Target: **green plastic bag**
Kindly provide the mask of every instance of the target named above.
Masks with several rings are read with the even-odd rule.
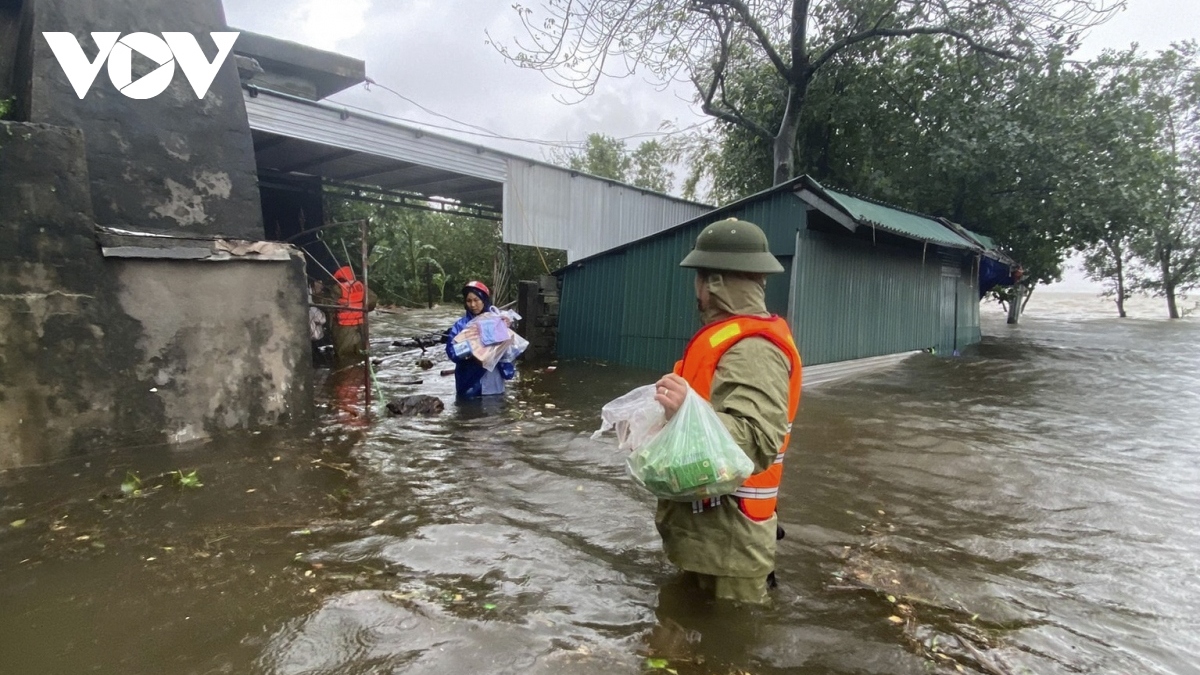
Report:
[[[637,389],[605,406],[602,415],[606,428],[616,427],[621,447],[633,449],[626,463],[630,476],[659,498],[678,501],[694,501],[733,493],[753,472],[755,466],[734,440],[708,403],[690,388],[684,402],[673,418],[667,423],[661,405],[654,400],[654,386]],[[622,427],[634,433],[621,434]]]

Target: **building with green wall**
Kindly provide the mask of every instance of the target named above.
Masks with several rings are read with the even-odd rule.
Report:
[[[693,287],[694,271],[678,267],[704,226],[730,216],[755,223],[767,233],[770,249],[786,270],[767,279],[767,309],[788,319],[806,366],[835,363],[934,348],[945,353],[979,342],[979,271],[981,256],[1008,260],[985,244],[988,240],[951,223],[826,188],[809,177],[800,177],[672,228],[576,262],[559,271],[561,290],[557,351],[559,358],[596,360],[656,370],[669,370],[699,326]]]

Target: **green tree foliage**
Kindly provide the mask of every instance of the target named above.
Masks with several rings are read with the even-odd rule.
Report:
[[[876,48],[895,40],[917,36],[935,36],[973,54],[1013,60],[1051,44],[1074,40],[1078,34],[1110,16],[1124,4],[1119,0],[801,0],[554,0],[537,8],[514,5],[530,39],[496,45],[502,54],[517,66],[543,71],[554,81],[584,96],[590,95],[603,75],[622,77],[636,73],[664,84],[682,78],[694,83],[697,101],[706,114],[745,130],[771,146],[771,184],[779,184],[796,175],[796,145],[800,122],[810,98],[810,89],[829,65],[851,51]],[[761,67],[776,116],[760,120],[733,99],[730,82],[736,74]]]
[[[641,143],[631,155],[632,168],[629,182],[638,187],[665,194],[671,191],[674,181],[674,174],[669,167],[679,158],[678,148],[669,142],[654,140],[649,140]]]
[[[679,157],[679,147],[670,141],[646,140],[631,152],[624,141],[601,133],[593,133],[588,136],[584,148],[577,150],[562,150],[552,153],[551,161],[567,168],[629,184],[652,191],[663,193],[669,193],[674,183],[674,174],[670,167]]]
[[[584,148],[576,151],[562,151],[553,157],[556,163],[571,169],[622,182],[627,182],[627,178],[632,162],[624,141],[601,133],[593,133],[588,135]]]
[[[396,205],[357,201],[330,194],[325,201],[328,222],[369,221],[369,284],[383,303],[407,306],[423,306],[431,296],[434,303],[458,302],[458,291],[470,279],[482,280],[492,288],[495,302],[501,305],[516,298],[516,283],[523,279],[533,279],[566,264],[565,254],[560,251],[502,244],[500,223],[464,215],[451,209],[435,212],[406,208]],[[354,269],[359,270],[361,243],[359,226],[355,224],[329,229],[322,235],[330,250],[343,264],[348,254]],[[497,259],[502,258],[503,279],[496,283]]]
[[[1090,115],[1095,151],[1087,164],[1077,167],[1081,184],[1092,188],[1077,206],[1092,229],[1080,248],[1085,253],[1084,268],[1088,277],[1105,285],[1105,296],[1113,298],[1120,318],[1126,317],[1125,302],[1140,284],[1143,271],[1134,254],[1134,242],[1147,223],[1151,221],[1166,165],[1155,141],[1158,125],[1152,111],[1139,100],[1142,85],[1138,54],[1133,49],[1125,52],[1107,52],[1089,66],[1097,86]]]
[[[1010,61],[987,58],[944,36],[918,36],[908,40],[874,43],[845,51],[813,86],[797,137],[796,155],[802,169],[824,183],[915,210],[947,218],[997,238],[1006,251],[1025,265],[1027,284],[1059,279],[1063,254],[1085,227],[1074,207],[1083,189],[1074,168],[1086,163],[1093,148],[1086,114],[1095,84],[1085,68],[1065,62],[1065,48],[1050,48],[1041,58]],[[690,185],[710,179],[713,199],[721,203],[771,186],[770,145],[738,125],[724,124],[693,168],[708,176],[691,175]],[[739,108],[771,120],[780,113],[767,65],[730,76],[727,87]]]
[[[1200,49],[1195,41],[1175,45],[1157,57],[1136,62],[1133,66],[1140,81],[1140,101],[1153,117],[1157,131],[1156,148],[1161,159],[1161,180],[1148,195],[1147,222],[1132,241],[1133,249],[1148,271],[1137,287],[1165,298],[1170,319],[1179,318],[1178,297],[1200,285]]]

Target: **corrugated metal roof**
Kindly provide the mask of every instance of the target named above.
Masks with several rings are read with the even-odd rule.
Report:
[[[969,234],[977,240],[988,250],[995,250],[997,247],[995,240],[991,237],[968,230]]]
[[[315,102],[263,89],[248,89],[245,94],[247,116],[254,135],[259,169],[318,176],[328,180],[370,185],[503,210],[503,241],[510,243],[566,250],[571,261],[651,235],[708,212],[712,207],[488,148],[476,144],[427,132],[423,129],[325,102]]]
[[[571,261],[575,263],[600,255],[627,249],[678,229],[716,220],[749,210],[754,205],[776,195],[808,192],[830,204],[830,208],[844,213],[855,221],[867,226],[875,226],[900,236],[951,248],[977,250],[983,246],[958,234],[932,217],[913,213],[826,188],[814,179],[805,175],[760,192],[711,210],[671,227],[626,242],[618,246]],[[886,223],[870,219],[872,217],[887,221]]]
[[[901,236],[947,247],[972,249],[979,248],[978,244],[960,235],[933,218],[881,204],[834,190],[821,187],[825,194],[845,210],[860,224],[879,228]]]
[[[574,171],[510,157],[504,195],[504,242],[567,250],[569,262],[590,256],[657,233],[711,211],[710,206],[678,199]]]
[[[467,143],[426,133],[422,130],[384,122],[362,114],[348,114],[343,108],[323,102],[313,102],[262,90],[246,91],[245,99],[248,120],[252,130],[269,133],[289,139],[299,139],[331,148],[350,150],[379,158],[386,158],[496,182],[503,182],[507,176],[507,157]],[[324,175],[318,163],[304,168],[313,175]],[[370,176],[357,178],[368,183]],[[331,176],[341,180],[345,176]]]

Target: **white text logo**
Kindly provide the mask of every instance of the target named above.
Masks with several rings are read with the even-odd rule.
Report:
[[[78,97],[83,100],[106,61],[109,78],[115,87],[129,98],[143,100],[158,96],[170,85],[175,73],[175,63],[179,64],[198,99],[203,99],[240,33],[236,32],[213,32],[209,34],[218,49],[216,57],[209,63],[193,34],[182,32],[164,32],[161,37],[150,33],[136,32],[121,37],[120,32],[91,32],[92,37],[99,50],[95,59],[89,60],[76,38],[69,32],[43,32],[44,36]],[[132,57],[135,50],[159,66],[136,81],[132,79]]]

